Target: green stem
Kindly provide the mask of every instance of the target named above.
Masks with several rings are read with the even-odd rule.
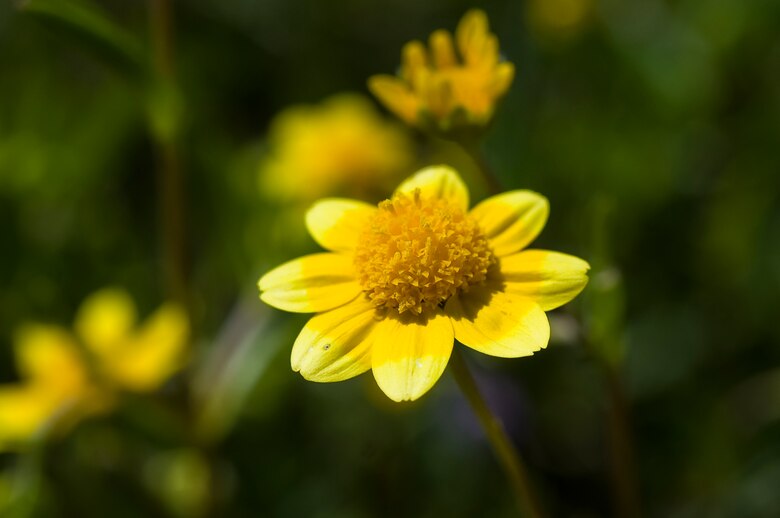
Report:
[[[466,141],[460,143],[461,147],[470,157],[476,165],[488,189],[491,194],[500,194],[504,189],[498,177],[490,166],[479,142],[475,140],[470,142]]]
[[[610,399],[610,407],[608,413],[608,426],[610,433],[610,460],[614,499],[615,516],[637,518],[641,517],[641,509],[638,488],[636,479],[634,454],[629,421],[629,413],[621,381],[617,373],[611,366],[606,365],[604,369],[606,384]]]
[[[185,229],[183,183],[183,175],[178,144],[178,133],[174,62],[172,9],[170,0],[149,0],[149,11],[150,31],[156,87],[161,88],[165,95],[165,101],[154,104],[152,109],[159,112],[150,114],[154,118],[152,134],[158,159],[158,178],[160,194],[160,211],[162,222],[164,265],[164,275],[168,296],[187,306],[188,300],[185,273]],[[161,130],[157,120],[167,120],[166,130]]]
[[[479,420],[495,454],[504,469],[516,496],[518,504],[523,515],[530,518],[540,518],[544,515],[534,492],[519,454],[507,435],[502,423],[491,411],[479,390],[473,377],[463,357],[456,344],[451,356],[450,363],[451,370],[459,387],[466,397]]]

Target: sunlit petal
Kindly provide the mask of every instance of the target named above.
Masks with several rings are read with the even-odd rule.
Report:
[[[528,250],[502,258],[500,263],[501,277],[505,284],[505,289],[508,293],[524,296],[536,302],[543,310],[548,311],[567,303],[579,294],[588,282],[587,273],[590,267],[586,261],[570,255],[556,252],[540,250]]]
[[[272,270],[262,277],[258,283],[261,293],[260,298],[270,305],[286,311],[297,312],[319,312],[335,308],[352,300],[360,293],[361,289],[356,280],[351,257],[332,253],[322,253],[302,257],[288,262]]]
[[[426,320],[420,320],[396,318],[387,318],[378,325],[372,355],[372,370],[378,385],[389,398],[395,401],[415,400],[427,392],[438,380],[446,367],[453,347],[453,330],[449,318],[440,313]]]
[[[545,197],[537,193],[526,190],[517,190],[494,196],[485,200],[474,207],[469,214],[476,219],[489,240],[495,254],[500,257],[514,253],[524,248],[534,240],[544,227],[549,213],[549,203]]]
[[[373,332],[376,327],[375,306],[361,296],[354,301],[336,309],[314,316],[303,328],[294,344],[291,356],[291,366],[294,371],[299,371],[306,380],[320,382],[330,382],[346,380],[371,369],[371,349],[375,336]]]
[[[454,169],[448,166],[441,165],[433,166],[422,169],[406,180],[396,189],[396,193],[405,193],[410,194],[419,189],[423,197],[436,197],[452,201],[464,211],[468,209],[469,201],[469,191]]]
[[[330,198],[319,201],[310,208],[306,215],[306,224],[310,234],[324,248],[337,252],[354,250],[361,232],[369,218],[377,211],[376,207],[356,200]]]
[[[445,312],[451,317],[455,338],[461,343],[478,351],[492,356],[512,358],[530,355],[539,350],[546,347],[549,339],[550,329],[546,315],[538,305],[530,299],[496,290],[488,286],[480,286],[472,289],[467,293],[452,298],[446,303]]]

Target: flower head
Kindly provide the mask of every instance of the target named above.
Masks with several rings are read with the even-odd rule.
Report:
[[[92,295],[81,306],[75,322],[76,336],[57,326],[34,324],[23,327],[14,338],[18,372],[23,379],[22,383],[0,386],[0,450],[27,442],[50,425],[64,426],[88,415],[111,407],[114,391],[146,392],[156,389],[181,366],[189,328],[186,316],[178,306],[167,304],[158,309],[140,328],[136,329],[136,309],[130,297],[124,291],[106,289]]]
[[[413,162],[412,144],[402,128],[384,119],[367,99],[357,95],[341,94],[314,106],[295,106],[287,109],[277,116],[272,124],[269,137],[270,155],[261,167],[260,182],[263,190],[274,195],[310,202],[320,197],[338,193],[365,196],[394,184]]]
[[[454,170],[444,166],[425,168],[402,183],[391,198],[376,206],[345,199],[325,199],[314,204],[305,219],[311,236],[329,252],[305,256],[279,266],[259,280],[262,301],[286,311],[317,313],[304,327],[293,345],[291,366],[308,380],[324,382],[345,380],[371,369],[380,388],[394,401],[417,399],[433,386],[446,368],[455,340],[486,354],[502,357],[528,356],[547,345],[550,327],[544,312],[565,304],[577,295],[587,283],[588,263],[578,258],[557,252],[524,249],[541,232],[548,215],[548,201],[540,195],[529,191],[512,191],[485,200],[469,210],[469,192]]]
[[[460,21],[455,34],[455,43],[447,30],[438,30],[431,34],[428,49],[419,41],[413,41],[405,45],[402,51],[402,64],[399,77],[378,75],[369,78],[369,87],[376,97],[408,124],[439,133],[449,135],[465,130],[482,128],[489,122],[499,99],[504,96],[511,84],[514,76],[514,65],[500,59],[497,37],[489,31],[488,19],[483,11],[474,9],[466,13]]]

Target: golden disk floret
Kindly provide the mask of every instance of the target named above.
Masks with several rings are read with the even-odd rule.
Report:
[[[395,308],[400,314],[409,311],[417,314],[440,305],[457,293],[485,280],[488,270],[495,260],[486,238],[475,221],[456,205],[444,199],[423,197],[417,189],[412,194],[398,193],[391,199],[381,202],[376,213],[367,224],[360,237],[354,260],[359,282],[367,295],[377,307]]]

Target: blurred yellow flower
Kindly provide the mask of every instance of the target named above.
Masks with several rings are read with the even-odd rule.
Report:
[[[89,381],[89,377],[78,347],[66,330],[54,326],[30,325],[21,329],[15,336],[15,350],[18,373],[26,380],[22,384],[0,386],[0,450],[19,444],[32,438],[48,424],[54,424],[55,418],[61,416],[69,418],[82,413],[93,403],[94,388]]]
[[[260,180],[261,189],[272,195],[309,202],[324,196],[342,194],[362,197],[383,191],[409,171],[414,159],[412,144],[402,127],[384,119],[366,98],[352,94],[343,94],[329,98],[318,105],[306,105],[290,107],[278,115],[272,123],[269,135],[270,157],[261,165]]]
[[[469,211],[469,192],[455,171],[447,166],[425,168],[399,185],[391,199],[381,202],[378,207],[347,199],[325,199],[314,204],[305,217],[309,232],[328,252],[306,256],[283,264],[259,279],[260,298],[270,305],[288,311],[318,313],[306,324],[293,345],[291,367],[310,381],[328,382],[345,380],[371,369],[380,388],[394,401],[415,400],[428,391],[445,371],[455,340],[482,353],[502,357],[528,356],[547,345],[550,327],[545,312],[567,303],[585,287],[589,265],[579,258],[551,251],[523,250],[541,232],[548,215],[548,201],[537,193],[522,190],[509,192],[484,200]]]
[[[0,386],[0,450],[20,446],[46,430],[48,425],[63,427],[86,415],[111,407],[114,392],[118,389],[136,392],[146,392],[156,389],[182,365],[189,329],[186,314],[177,306],[168,304],[161,307],[138,329],[133,329],[136,322],[135,305],[124,291],[106,289],[92,295],[84,302],[77,315],[75,328],[78,339],[66,330],[55,326],[32,324],[24,327],[15,335],[15,350],[18,372],[23,379],[22,383]]]
[[[478,129],[486,125],[491,119],[498,100],[505,95],[514,78],[514,64],[500,60],[498,38],[489,31],[488,19],[483,11],[475,9],[466,13],[460,21],[455,34],[455,46],[449,31],[437,30],[429,37],[429,50],[419,41],[413,41],[405,45],[402,51],[402,64],[399,77],[378,74],[369,79],[369,88],[379,100],[408,124],[448,135],[465,128]]]
[[[87,349],[93,356],[98,374],[107,382],[121,389],[136,392],[154,391],[183,365],[189,330],[189,324],[186,314],[180,306],[170,303],[165,304],[156,310],[139,328],[135,329],[137,318],[135,305],[127,293],[121,290],[105,289],[92,295],[83,304],[76,318],[75,329]]]

